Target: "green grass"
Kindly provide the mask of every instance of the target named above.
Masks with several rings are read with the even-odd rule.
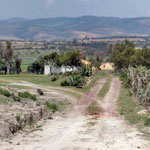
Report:
[[[50,86],[61,87],[60,84],[64,79],[69,78],[67,77],[62,76],[64,75],[60,75],[58,80],[54,82],[51,81],[51,79],[56,75],[48,76],[43,75],[29,74],[22,74],[18,75],[0,75],[0,82],[1,80],[5,81],[9,82],[8,81],[12,82],[25,81],[32,83],[43,85]],[[85,92],[89,91],[94,85],[96,81],[100,78],[107,76],[107,74],[102,72],[97,72],[99,73],[95,74],[89,85],[85,86],[84,87],[80,89],[72,87],[68,87],[66,88],[70,88],[78,91]]]
[[[87,109],[89,114],[92,115],[94,115],[99,114],[100,110],[100,107],[97,101],[93,101],[88,107]]]
[[[120,114],[124,116],[125,120],[127,120],[129,124],[136,125],[139,129],[141,131],[145,133],[145,135],[150,136],[150,134],[145,127],[148,126],[150,127],[150,117],[149,119],[148,114],[138,114],[139,111],[143,110],[143,108],[141,104],[136,100],[135,101],[135,97],[130,94],[129,89],[121,87],[120,94],[118,102],[118,110]]]
[[[6,96],[6,97],[10,97],[14,95],[7,90],[1,89],[0,90],[0,94]]]
[[[37,99],[36,96],[37,95],[34,95],[28,92],[22,92],[24,93],[20,92],[19,95],[19,97],[32,99],[33,100],[35,101]]]
[[[103,98],[105,97],[110,88],[111,79],[113,78],[109,77],[108,77],[105,83],[100,91],[98,95],[98,97]]]
[[[45,102],[45,105],[49,111],[55,113],[55,112],[64,110],[66,107],[67,104],[68,106],[68,102],[64,101],[56,102],[52,102],[49,101]]]

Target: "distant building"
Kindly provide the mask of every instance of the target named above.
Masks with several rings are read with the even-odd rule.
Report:
[[[114,64],[113,63],[105,62],[106,63],[102,63],[100,67],[100,70],[106,70],[110,71],[114,70]]]
[[[91,62],[81,59],[82,64],[87,65],[85,66],[90,66],[91,64]]]
[[[45,65],[44,68],[44,74],[46,75],[59,74],[59,73],[72,72],[77,71],[77,67],[73,67],[73,68],[69,66],[62,66],[58,67],[60,66],[49,65]]]

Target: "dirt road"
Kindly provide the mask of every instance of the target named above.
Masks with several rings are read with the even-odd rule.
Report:
[[[110,87],[110,89],[107,94],[103,101],[99,100],[102,110],[100,116],[97,118],[90,116],[83,115],[89,103],[95,99],[98,92],[102,87],[106,79],[100,79],[96,84],[93,89],[82,97],[80,102],[75,105],[70,112],[70,115],[67,115],[64,117],[55,116],[54,120],[49,120],[37,131],[29,133],[25,133],[19,134],[12,139],[11,144],[7,142],[0,144],[0,150],[135,150],[139,149],[144,150],[149,150],[150,148],[149,142],[143,138],[141,133],[134,128],[126,124],[123,119],[122,120],[115,110],[116,106],[116,100],[118,99],[120,84],[119,78],[113,78]]]

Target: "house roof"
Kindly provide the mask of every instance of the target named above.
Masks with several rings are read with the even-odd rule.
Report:
[[[106,63],[102,63],[100,66],[100,69],[103,70],[110,70],[114,69],[114,64],[113,63],[105,62]]]
[[[82,64],[87,65],[91,65],[91,62],[89,62],[85,60],[81,59]]]

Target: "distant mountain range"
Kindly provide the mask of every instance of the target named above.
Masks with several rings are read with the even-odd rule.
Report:
[[[148,17],[134,18],[126,18],[104,17],[88,16],[84,16],[82,17],[72,18],[66,17],[54,18],[38,19],[32,20],[21,18],[13,18],[6,20],[1,20],[0,23],[0,39],[14,39],[35,40],[45,40],[64,39],[83,38],[87,36],[88,37],[100,37],[107,36],[128,35],[150,35],[150,18]]]

